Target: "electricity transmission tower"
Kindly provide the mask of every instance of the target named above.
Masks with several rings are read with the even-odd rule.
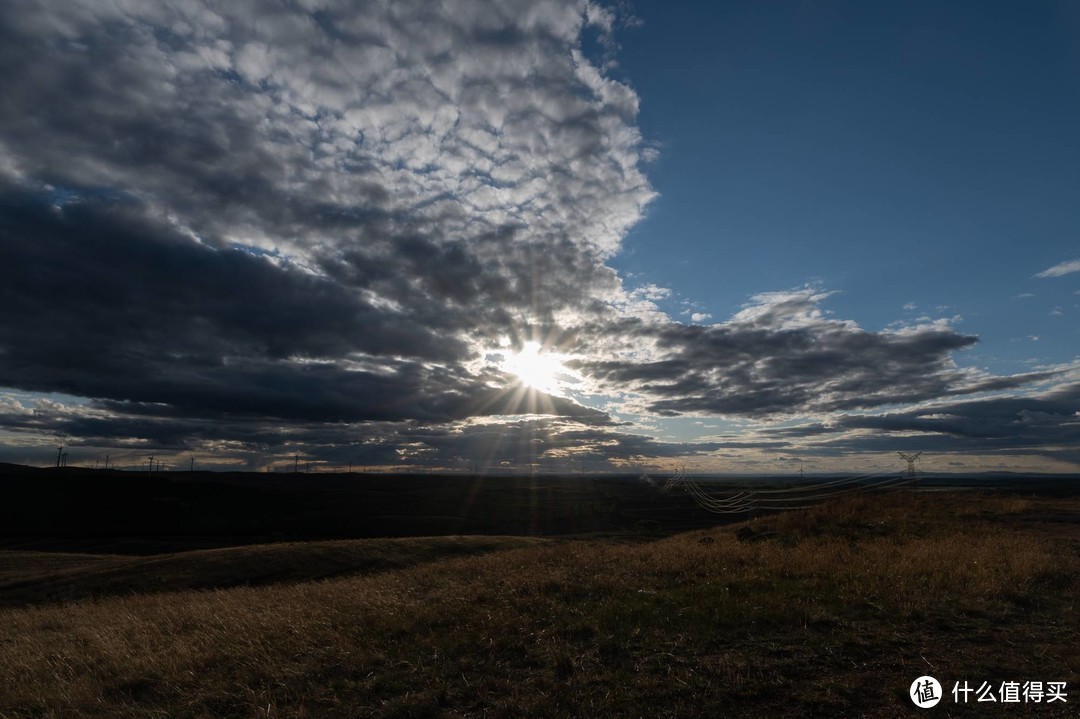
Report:
[[[914,454],[906,454],[902,452],[897,452],[899,456],[907,462],[907,466],[906,475],[911,478],[917,477],[917,470],[915,464],[916,460],[921,456],[922,452],[921,451]]]

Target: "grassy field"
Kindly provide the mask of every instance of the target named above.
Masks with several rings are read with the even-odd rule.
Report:
[[[326,559],[350,542],[269,545],[153,558],[83,557],[31,552],[0,567],[8,607],[0,610],[0,717],[520,717],[907,716],[921,714],[906,697],[912,680],[927,673],[941,680],[947,698],[928,713],[943,716],[1076,716],[1080,700],[1080,500],[945,492],[873,496],[650,541],[501,540],[466,548],[467,538],[431,538],[416,546],[382,544],[381,565]],[[951,687],[966,679],[973,687],[1010,681],[1067,681],[1068,704],[954,704]],[[317,580],[323,570],[302,571],[306,565],[362,574]],[[96,598],[57,604],[57,585],[70,595]],[[274,585],[188,590],[255,582],[268,577]],[[119,583],[130,596],[111,596]]]
[[[280,543],[173,553],[150,556],[133,556],[0,550],[0,607],[154,592],[290,583],[392,570],[447,558],[536,545],[543,540],[524,537],[450,536]]]

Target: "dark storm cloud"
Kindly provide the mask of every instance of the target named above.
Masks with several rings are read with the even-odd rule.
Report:
[[[27,390],[61,391],[82,396],[172,404],[194,410],[231,408],[240,413],[278,414],[283,400],[291,396],[307,398],[292,409],[302,416],[321,404],[330,412],[336,403],[324,379],[339,379],[336,393],[368,392],[375,379],[371,373],[346,374],[339,368],[302,362],[304,358],[340,357],[352,351],[383,355],[403,355],[444,362],[463,352],[459,342],[374,308],[336,284],[240,251],[209,248],[134,216],[122,206],[73,201],[59,208],[17,191],[0,197],[0,258],[6,267],[19,269],[0,286],[0,297],[9,313],[0,329],[0,384]],[[412,386],[422,384],[413,367],[391,374],[385,391],[392,392],[395,381]]]
[[[292,460],[296,453],[304,459],[336,466],[372,464],[458,469],[479,466],[491,468],[538,464],[549,469],[575,469],[588,462],[591,468],[616,466],[608,463],[644,462],[652,458],[704,454],[722,446],[715,443],[672,443],[603,426],[588,427],[579,422],[537,417],[508,420],[442,424],[402,422],[326,423],[295,420],[285,425],[264,420],[232,417],[194,418],[122,413],[93,406],[71,406],[45,400],[31,408],[9,400],[0,407],[0,423],[12,433],[43,434],[66,438],[66,446],[87,456],[100,454],[94,448],[111,447],[139,459],[148,451],[165,455],[216,455],[244,458],[252,469]]]
[[[62,205],[50,205],[48,193],[34,193],[0,187],[0,258],[6,267],[21,270],[6,277],[0,292],[9,314],[0,332],[9,353],[35,352],[31,359],[52,367],[57,355],[68,357],[72,347],[97,349],[80,360],[110,362],[110,356],[174,354],[185,350],[190,356],[218,359],[224,355],[259,356],[270,358],[341,356],[350,352],[450,361],[466,353],[461,342],[400,314],[380,309],[335,282],[245,251],[202,245],[172,228],[147,218],[138,208],[122,201],[68,198]]]
[[[207,247],[147,220],[122,203],[83,200],[53,207],[40,195],[11,191],[0,195],[0,264],[18,269],[0,287],[0,300],[9,312],[0,328],[0,385],[43,392],[56,391],[102,399],[108,408],[139,402],[193,416],[225,414],[348,421],[414,419],[444,421],[468,416],[523,411],[547,411],[591,422],[606,421],[602,414],[564,399],[489,387],[493,377],[471,375],[453,365],[468,354],[460,340],[403,312],[376,307],[342,284],[238,250]],[[376,365],[331,360],[356,356],[375,357]]]
[[[1051,377],[1053,373],[1035,373],[1013,377],[992,377],[958,369],[951,353],[974,345],[978,339],[940,324],[893,331],[869,332],[851,322],[827,318],[817,305],[826,296],[811,290],[764,295],[726,323],[709,326],[627,319],[614,327],[597,328],[597,332],[638,338],[651,346],[647,357],[632,356],[624,360],[579,360],[574,365],[607,389],[641,395],[646,411],[668,416],[686,414],[761,416],[815,412],[834,412],[916,402],[939,397],[1010,388]]]
[[[0,289],[0,296],[11,313],[0,328],[0,341],[8,349],[0,358],[0,384],[29,390],[61,391],[84,396],[171,402],[177,393],[185,405],[217,396],[216,406],[236,401],[235,412],[247,411],[241,388],[280,385],[319,400],[319,382],[343,379],[357,391],[372,392],[365,384],[384,384],[383,393],[401,393],[400,382],[423,390],[420,374],[445,383],[448,390],[479,392],[478,407],[489,394],[475,376],[471,387],[462,372],[439,371],[393,358],[452,364],[470,355],[458,332],[472,327],[446,308],[446,302],[468,303],[530,294],[530,277],[488,276],[461,247],[437,247],[418,239],[402,242],[407,265],[394,274],[386,262],[355,262],[387,282],[413,284],[415,294],[430,283],[440,289],[436,296],[408,307],[369,301],[356,287],[376,282],[314,275],[286,263],[233,248],[219,248],[197,243],[175,229],[147,219],[136,205],[97,197],[66,198],[63,204],[51,204],[56,194],[9,188],[0,192],[0,259],[6,267],[19,268]],[[377,373],[342,369],[294,360],[346,357],[358,353],[381,358]],[[279,403],[276,410],[258,409],[259,413],[279,413],[291,405],[272,393],[265,400]],[[531,266],[541,272],[550,262],[550,255],[539,255]],[[87,348],[72,364],[71,348]],[[292,405],[301,416],[308,401]],[[491,313],[504,312],[496,302]]]
[[[1019,397],[1002,396],[947,403],[935,403],[929,407],[871,415],[847,415],[822,423],[763,431],[763,435],[794,442],[814,441],[815,450],[834,453],[903,451],[915,446],[929,453],[955,452],[977,454],[1035,454],[1076,462],[1080,457],[1080,385],[1068,384],[1040,395]]]
[[[500,413],[538,412],[609,424],[607,416],[572,401],[506,386],[506,377],[474,363],[482,343],[506,336],[520,344],[528,324],[551,323],[556,312],[596,305],[587,288],[616,287],[615,276],[600,263],[652,194],[637,169],[636,97],[627,88],[603,79],[575,49],[587,11],[579,2],[430,8],[426,3],[233,3],[217,9],[201,2],[107,5],[75,1],[0,8],[0,64],[7,78],[0,110],[0,262],[16,271],[0,290],[7,311],[0,329],[0,386],[79,395],[122,415],[157,414],[201,420],[227,415],[306,421],[414,420],[436,422]]]

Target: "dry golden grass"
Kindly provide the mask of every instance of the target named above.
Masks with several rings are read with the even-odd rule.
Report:
[[[905,696],[912,679],[929,672],[950,688],[953,681],[1070,681],[1069,704],[1017,706],[1015,712],[1047,717],[1075,715],[1080,644],[1077,596],[1080,556],[1076,542],[1053,541],[998,519],[1032,510],[1010,500],[970,495],[959,497],[901,495],[837,503],[819,509],[759,519],[749,525],[766,539],[739,541],[736,525],[685,534],[646,544],[567,542],[457,558],[369,576],[268,587],[167,593],[0,610],[0,717],[331,717],[906,716],[915,710]],[[951,706],[952,715],[986,714],[984,705]]]

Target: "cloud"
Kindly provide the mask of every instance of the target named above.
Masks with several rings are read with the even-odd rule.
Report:
[[[607,413],[580,402],[588,392],[611,395],[620,410],[664,415],[709,414],[766,419],[800,413],[833,413],[1015,388],[1043,376],[996,377],[958,368],[951,355],[977,341],[941,320],[874,333],[820,309],[830,294],[815,288],[760,294],[726,322],[707,326],[675,322],[661,309],[673,292],[650,282],[631,290],[607,263],[655,195],[640,167],[655,153],[637,128],[638,97],[631,87],[608,76],[616,46],[611,33],[634,19],[582,0],[427,3],[421,0],[133,3],[62,0],[0,5],[0,265],[8,270],[0,289],[0,386],[21,393],[64,393],[79,402],[31,405],[0,393],[0,410],[17,441],[63,439],[88,446],[151,447],[255,458],[302,450],[314,457],[439,465],[506,451],[505,461],[662,457],[734,448],[737,442],[667,443],[627,431]],[[519,349],[532,340],[572,357],[584,380],[572,398],[528,390],[489,359],[492,348]],[[588,57],[586,34],[600,34],[601,59]]]
[[[1044,278],[1057,277],[1077,272],[1080,272],[1080,259],[1075,260],[1064,261],[1045,270],[1036,274],[1035,277]]]
[[[1036,454],[1071,462],[1080,461],[1080,453],[1076,449],[1080,440],[1080,384],[1068,383],[1036,396],[1022,397],[991,397],[955,402],[938,402],[928,407],[871,415],[848,415],[827,422],[763,431],[766,436],[796,440],[814,439],[815,450],[827,452],[885,452],[916,447],[929,453],[1008,454]]]
[[[653,194],[637,167],[642,140],[633,122],[638,102],[631,89],[604,76],[579,50],[586,22],[609,32],[613,15],[582,3],[351,3],[109,4],[73,1],[0,9],[0,64],[9,78],[0,112],[2,262],[20,271],[0,289],[8,314],[0,330],[0,384],[21,390],[58,391],[99,399],[106,406],[166,405],[173,414],[202,418],[224,414],[290,419],[440,421],[516,410],[505,377],[477,363],[484,345],[506,335],[520,346],[531,328],[589,308],[619,289],[616,276],[602,264]],[[564,398],[543,397],[532,408],[593,423],[599,414]]]
[[[267,2],[237,2],[215,9],[196,3],[165,7],[70,1],[7,11],[4,63],[18,78],[7,90],[4,142],[23,174],[62,186],[138,189],[139,198],[164,207],[199,235],[246,238],[260,246],[311,256],[317,249],[364,244],[388,233],[470,237],[525,226],[538,238],[573,235],[601,252],[610,253],[652,194],[636,167],[640,137],[632,122],[638,101],[631,89],[604,77],[577,49],[587,7],[579,3],[448,3],[435,8],[424,2],[318,3],[318,10]],[[45,135],[51,143],[26,142]]]
[[[71,453],[85,457],[103,454],[98,448],[111,448],[118,464],[154,451],[161,456],[229,456],[246,462],[249,468],[257,469],[292,460],[295,453],[307,460],[337,467],[348,465],[404,466],[466,469],[536,465],[549,470],[574,471],[586,462],[591,469],[610,468],[662,458],[705,454],[726,445],[713,442],[682,443],[665,441],[604,426],[588,426],[575,419],[565,420],[534,416],[441,423],[364,422],[356,423],[295,420],[286,425],[269,420],[230,416],[195,418],[140,412],[138,407],[77,405],[43,401],[33,408],[0,404],[0,421],[16,435],[50,435],[62,438]],[[36,452],[38,462],[49,458],[41,447],[20,450],[15,442],[0,457],[22,460]]]
[[[795,291],[762,294],[726,322],[705,327],[672,322],[654,323],[631,319],[594,330],[616,344],[619,337],[637,337],[636,352],[619,359],[581,359],[573,365],[596,383],[599,391],[643,397],[642,410],[668,416],[683,414],[734,415],[754,417],[854,410],[917,402],[944,396],[1004,389],[1042,379],[1046,376],[993,377],[958,368],[950,355],[975,344],[976,337],[959,333],[943,321],[880,332],[867,331],[850,321],[828,318],[819,305],[829,294],[811,288]]]
[[[602,414],[567,400],[508,387],[496,388],[501,379],[491,372],[469,372],[462,364],[471,351],[452,326],[441,326],[420,307],[411,312],[401,303],[391,306],[334,279],[233,248],[219,248],[196,243],[177,230],[147,220],[137,209],[111,204],[70,202],[62,207],[49,206],[38,194],[12,191],[1,195],[0,262],[23,269],[0,287],[0,300],[12,311],[0,328],[0,385],[41,392],[59,391],[100,400],[102,406],[138,411],[140,406],[198,417],[230,415],[325,421],[404,420],[445,421],[475,415],[543,411],[591,422],[606,421]],[[80,348],[79,361],[72,362],[72,348]]]

